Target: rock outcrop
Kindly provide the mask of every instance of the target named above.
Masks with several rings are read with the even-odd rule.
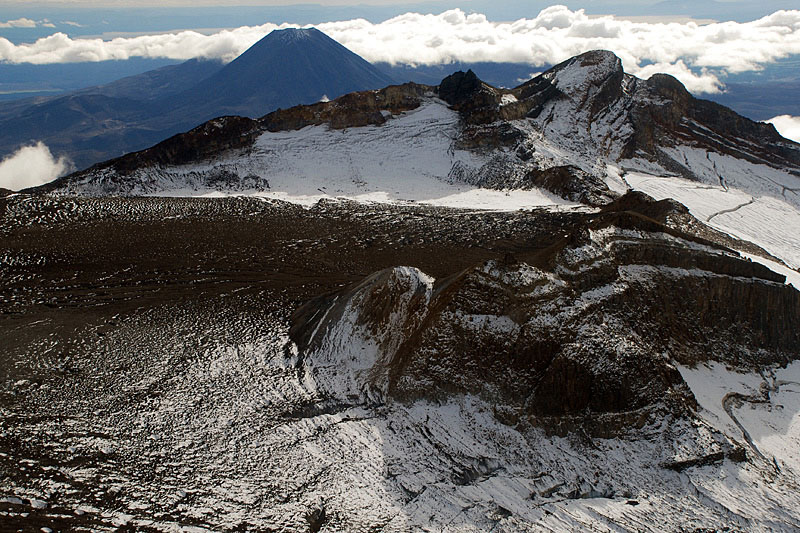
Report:
[[[283,110],[278,110],[263,117],[259,120],[260,125],[268,131],[283,131],[299,129],[311,125],[328,125],[334,129],[340,129],[382,124],[392,115],[416,109],[424,97],[434,94],[435,88],[413,83],[397,86],[390,86],[380,90],[351,93],[330,102],[322,102],[307,106],[298,106]]]
[[[599,436],[613,436],[648,423],[653,416],[667,412],[683,416],[691,414],[694,401],[673,363],[692,365],[712,361],[750,370],[794,360],[800,352],[800,335],[794,326],[800,321],[800,292],[784,284],[785,278],[718,245],[665,226],[655,219],[667,217],[669,203],[624,197],[567,234],[553,247],[493,261],[431,284],[422,273],[400,268],[375,274],[353,288],[309,303],[296,313],[292,336],[299,348],[307,378],[341,400],[349,399],[329,391],[345,389],[351,402],[359,395],[374,402],[427,400],[444,401],[455,395],[474,394],[498,407],[498,415],[510,423],[522,419],[560,434],[577,429]]]

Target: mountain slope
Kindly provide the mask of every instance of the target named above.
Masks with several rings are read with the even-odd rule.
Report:
[[[10,414],[0,439],[4,511],[14,527],[152,528],[161,530],[404,531],[793,531],[800,528],[800,332],[800,274],[797,265],[796,145],[775,135],[774,131],[687,96],[669,77],[644,81],[625,75],[613,54],[595,51],[575,58],[510,91],[490,87],[470,72],[448,76],[437,87],[409,84],[345,95],[333,101],[278,110],[260,118],[220,117],[150,148],[101,164],[36,190],[0,198],[7,220],[0,229],[4,315],[0,355],[0,405]],[[656,201],[636,189],[659,191]],[[219,198],[168,198],[180,196],[243,196]]]
[[[56,154],[66,154],[78,168],[84,168],[99,161],[144,148],[185,129],[184,125],[171,126],[168,121],[146,125],[141,122],[157,114],[154,103],[193,86],[222,67],[219,62],[190,60],[181,64],[168,66],[125,78],[105,85],[83,89],[67,95],[39,99],[27,102],[12,102],[0,106],[0,153],[10,154],[23,144],[42,141]]]
[[[392,82],[391,78],[316,29],[286,29],[272,32],[228,65],[223,66],[217,62],[192,60],[68,95],[36,101],[28,106],[13,102],[0,108],[0,153],[11,153],[20,146],[38,140],[45,142],[55,154],[69,156],[79,169],[125,153],[143,149],[177,133],[186,131],[210,119],[230,114],[259,117],[277,108],[315,102],[326,95],[332,98],[348,92],[383,87]]]
[[[800,180],[800,145],[781,137],[771,125],[753,122],[717,104],[693,98],[675,78],[659,74],[644,82],[623,72],[620,60],[610,52],[597,51],[576,56],[512,90],[496,89],[482,82],[470,72],[451,75],[436,88],[411,84],[392,89],[393,99],[404,98],[403,109],[384,101],[386,91],[354,95],[345,100],[270,114],[254,124],[254,133],[260,129],[262,139],[251,143],[269,145],[269,134],[278,130],[293,131],[308,125],[329,125],[335,129],[372,125],[390,129],[397,115],[422,106],[448,104],[461,118],[455,129],[449,120],[430,126],[454,141],[447,151],[460,150],[494,161],[492,168],[462,168],[454,161],[449,174],[465,182],[494,187],[526,188],[543,181],[542,172],[570,166],[569,180],[599,189],[620,177],[620,172],[636,171],[680,176],[714,185],[724,184],[752,192],[759,191],[797,202]],[[95,181],[91,170],[65,179],[55,188]],[[259,157],[259,151],[224,156],[243,165]],[[359,119],[354,114],[367,112],[384,116]],[[136,179],[125,179],[132,191],[136,189]],[[118,161],[106,163],[101,168],[113,169]],[[329,144],[338,142],[336,134],[329,134]],[[217,138],[207,142],[223,146]]]
[[[191,59],[182,63],[163,67],[133,76],[126,77],[104,85],[82,89],[80,93],[105,95],[111,97],[141,100],[160,100],[192,88],[224,67],[223,63],[217,60]]]
[[[800,465],[793,451],[799,438],[796,399],[800,337],[793,326],[800,318],[800,294],[767,269],[671,227],[670,218],[681,213],[674,202],[653,202],[634,192],[571,229],[554,247],[493,261],[436,281],[417,269],[400,267],[381,271],[348,288],[314,299],[296,312],[290,336],[298,348],[292,359],[319,412],[329,405],[378,413],[383,457],[393,474],[383,490],[412,493],[414,499],[397,505],[411,525],[444,524],[456,514],[449,506],[460,501],[462,525],[470,530],[566,530],[599,526],[640,531],[702,529],[735,525],[746,530],[798,528],[800,518],[793,509]],[[625,505],[639,506],[642,485],[647,487],[647,507],[625,510]],[[563,502],[564,508],[543,512],[552,502]],[[661,214],[662,224],[640,212]]]

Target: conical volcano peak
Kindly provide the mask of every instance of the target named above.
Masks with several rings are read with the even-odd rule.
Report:
[[[269,33],[264,39],[269,41],[273,45],[280,43],[286,44],[290,44],[314,38],[326,38],[325,34],[315,28],[311,27],[312,28],[294,28],[276,29]]]
[[[319,30],[310,27],[278,29],[272,31],[215,74],[185,93],[174,97],[173,112],[208,120],[219,115],[244,115],[252,118],[263,116],[278,108],[287,108],[299,103],[312,104],[326,96],[332,99],[351,92],[376,89],[391,85],[395,81],[365,60]]]
[[[265,54],[275,55],[296,53],[295,50],[307,50],[311,53],[348,53],[353,54],[339,43],[318,29],[311,27],[309,28],[295,28],[275,29],[257,42],[234,61],[240,61],[244,57],[256,56],[261,57]]]

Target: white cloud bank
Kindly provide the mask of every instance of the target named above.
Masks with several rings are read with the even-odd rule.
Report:
[[[800,117],[798,117],[787,115],[781,115],[765,121],[765,122],[773,124],[774,126],[783,137],[794,141],[800,143]]]
[[[441,64],[456,61],[522,62],[537,66],[557,63],[587,50],[608,49],[620,56],[627,71],[645,78],[658,71],[674,74],[694,93],[712,93],[721,91],[723,74],[759,70],[766,64],[800,52],[800,10],[778,11],[766,17],[748,23],[722,22],[703,25],[693,21],[671,23],[624,20],[612,16],[590,17],[582,10],[573,11],[564,6],[552,6],[541,11],[535,18],[506,22],[491,22],[482,14],[467,14],[457,8],[437,15],[409,13],[376,24],[360,19],[319,24],[318,28],[369,61],[397,64]],[[56,33],[33,43],[16,45],[0,37],[0,61],[38,64],[152,57],[183,59],[198,57],[231,60],[272,30],[292,26],[265,24],[261,26],[248,26],[207,35],[192,31],[114,39],[72,39],[63,33]]]
[[[73,168],[72,164],[66,157],[54,158],[48,147],[41,142],[37,144],[23,147],[13,154],[0,161],[0,187],[16,191],[50,182]]]

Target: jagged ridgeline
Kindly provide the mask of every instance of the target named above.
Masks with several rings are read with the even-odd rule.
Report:
[[[661,176],[679,176],[718,186],[724,180],[741,188],[783,197],[788,189],[796,191],[800,165],[800,145],[781,137],[771,125],[753,122],[720,105],[692,97],[675,78],[659,74],[645,81],[624,73],[620,60],[610,52],[595,51],[570,59],[514,89],[497,89],[479,81],[472,72],[452,74],[438,86],[408,84],[349,94],[332,101],[277,111],[258,119],[222,117],[167,140],[147,150],[121,157],[66,177],[45,187],[48,191],[75,194],[137,194],[165,192],[176,189],[305,192],[302,185],[313,180],[321,168],[329,171],[310,191],[325,183],[346,196],[378,190],[393,194],[396,199],[413,198],[420,174],[441,182],[499,189],[544,189],[564,199],[598,206],[611,201],[627,173],[638,172]],[[346,159],[344,164],[325,164],[333,158]],[[407,159],[424,163],[415,168]],[[350,155],[351,146],[363,148]],[[787,199],[797,203],[797,192]],[[385,149],[390,144],[396,159]]]

